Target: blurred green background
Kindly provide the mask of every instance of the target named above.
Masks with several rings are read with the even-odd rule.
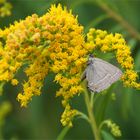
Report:
[[[78,19],[80,24],[84,26],[85,33],[87,33],[89,28],[93,27],[96,28],[106,30],[113,33],[117,32],[123,34],[127,42],[130,46],[132,51],[132,55],[135,61],[135,68],[139,73],[140,67],[140,34],[139,36],[140,28],[140,20],[139,16],[140,12],[140,0],[104,0],[100,3],[98,3],[94,0],[9,0],[13,7],[12,10],[12,15],[4,18],[0,18],[0,26],[3,30],[7,26],[14,23],[15,20],[25,19],[24,18],[35,13],[41,16],[46,13],[51,4],[60,3],[65,6],[72,10],[74,15],[78,15]],[[60,117],[63,110],[60,98],[55,98],[55,92],[59,87],[53,82],[54,74],[49,74],[45,80],[44,87],[42,90],[42,95],[38,97],[33,97],[33,99],[30,103],[27,108],[21,108],[19,104],[16,99],[17,94],[21,89],[21,87],[14,87],[9,83],[4,86],[3,94],[0,98],[0,102],[6,101],[10,101],[12,105],[12,109],[10,113],[6,116],[4,125],[0,130],[4,139],[18,140],[19,139],[48,139],[46,140],[56,139],[59,134],[63,128],[60,122]],[[121,82],[118,82],[112,92],[115,92],[116,96],[116,101],[111,101],[106,104],[107,108],[100,111],[100,108],[105,101],[105,96],[97,100],[95,107],[95,112],[101,112],[105,114],[105,118],[110,118],[119,125],[122,131],[122,137],[118,138],[123,140],[134,139],[140,139],[140,108],[139,110],[140,102],[140,92],[134,89],[127,88],[123,87]],[[89,139],[87,140],[93,139],[92,132],[89,125],[85,120],[79,119],[75,119],[73,128],[69,130],[64,139],[78,139],[76,140]],[[81,95],[72,100],[75,107],[84,112],[86,111],[82,95]],[[16,76],[23,82],[24,75],[21,70]]]

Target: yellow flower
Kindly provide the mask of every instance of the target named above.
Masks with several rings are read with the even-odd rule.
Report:
[[[18,84],[18,80],[16,79],[12,79],[11,83],[13,84],[11,85],[17,85]]]
[[[80,76],[83,70],[84,65],[87,59],[86,55],[88,52],[86,48],[83,34],[83,27],[78,24],[77,18],[72,15],[71,10],[70,12],[65,8],[63,9],[60,4],[59,6],[52,5],[48,13],[41,17],[39,17],[36,15],[28,16],[26,19],[19,22],[15,22],[15,24],[10,26],[10,27],[0,31],[0,37],[4,42],[0,44],[1,48],[1,58],[0,62],[1,66],[0,73],[0,81],[10,81],[15,86],[18,82],[13,78],[20,67],[26,64],[27,67],[24,68],[24,71],[28,78],[23,84],[23,93],[18,93],[17,100],[22,104],[20,105],[26,107],[27,105],[34,95],[41,95],[41,89],[43,85],[45,77],[47,76],[48,72],[52,72],[56,73],[55,80],[61,87],[56,95],[63,97],[62,103],[64,107],[69,107],[67,109],[68,118],[65,117],[68,123],[62,123],[65,124],[72,125],[71,120],[76,114],[70,106],[69,102],[72,97],[82,91],[80,84]],[[70,115],[68,112],[71,112]]]
[[[118,125],[114,123],[110,120],[106,120],[105,119],[104,124],[108,125],[106,126],[111,129],[111,132],[114,136],[119,137],[122,135],[121,132],[121,131]]]
[[[10,16],[11,14],[12,5],[8,2],[6,1],[8,0],[0,0],[0,17]]]
[[[75,110],[71,110],[71,108],[69,104],[68,103],[62,115],[61,120],[62,125],[65,126],[67,125],[68,127],[72,127],[72,118],[79,113]]]

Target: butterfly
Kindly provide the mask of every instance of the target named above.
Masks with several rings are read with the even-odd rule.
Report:
[[[120,69],[113,65],[101,59],[97,58],[96,58],[91,54],[90,53],[89,58],[87,64],[87,66],[81,77],[82,82],[85,78],[87,80],[88,84],[88,89],[93,92],[97,92],[98,93],[106,89],[112,84],[118,80],[119,80],[122,75],[122,71]]]

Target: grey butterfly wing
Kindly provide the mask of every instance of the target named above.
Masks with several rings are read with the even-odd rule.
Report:
[[[92,58],[94,59],[94,63],[89,65],[86,70],[86,78],[88,82],[88,87],[91,91],[95,92],[99,92],[109,87],[109,86],[120,78],[122,74],[121,70],[115,66],[114,66],[111,64],[101,59],[97,58]]]

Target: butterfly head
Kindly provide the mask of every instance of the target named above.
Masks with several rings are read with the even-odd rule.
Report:
[[[94,60],[94,55],[93,54],[89,54],[89,56],[88,60],[87,65],[93,64]]]
[[[93,54],[89,54],[89,57],[94,58],[94,55]]]

